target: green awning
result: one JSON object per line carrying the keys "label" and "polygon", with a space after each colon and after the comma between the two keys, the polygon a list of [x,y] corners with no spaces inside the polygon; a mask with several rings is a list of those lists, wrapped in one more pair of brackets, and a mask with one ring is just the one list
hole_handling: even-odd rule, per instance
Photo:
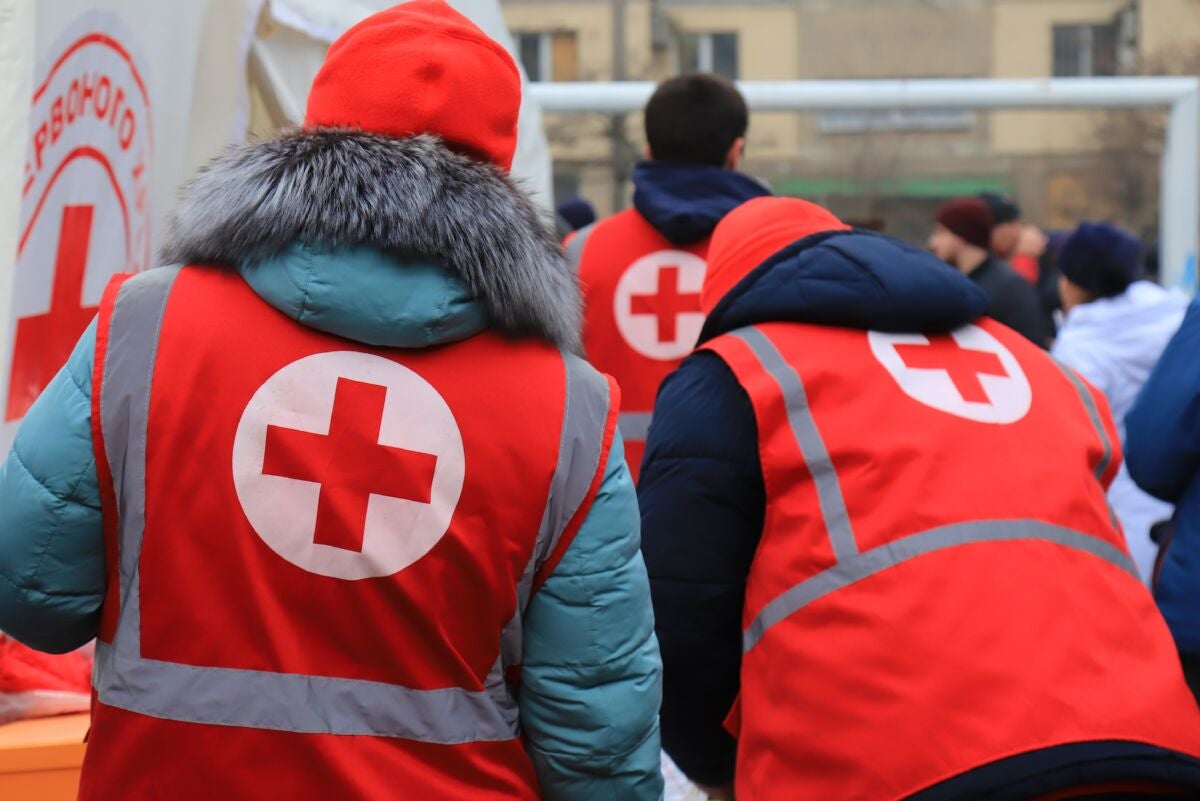
{"label": "green awning", "polygon": [[772,187],[776,194],[784,196],[801,197],[845,196],[854,197],[869,194],[892,197],[939,198],[967,196],[985,192],[993,192],[1004,195],[1010,194],[1012,187],[1005,178],[991,176],[951,176],[947,177],[932,177],[884,179],[872,184],[854,179],[824,178],[802,178],[786,179],[775,182]]}

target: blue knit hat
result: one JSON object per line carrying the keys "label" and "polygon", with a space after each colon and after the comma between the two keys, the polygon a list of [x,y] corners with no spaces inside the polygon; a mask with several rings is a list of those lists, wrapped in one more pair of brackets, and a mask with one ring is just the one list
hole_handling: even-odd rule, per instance
{"label": "blue knit hat", "polygon": [[1058,265],[1062,274],[1072,283],[1100,298],[1118,296],[1139,276],[1141,243],[1136,237],[1109,223],[1082,222],[1064,243],[1058,257]]}
{"label": "blue knit hat", "polygon": [[569,224],[572,230],[578,230],[595,222],[597,218],[595,211],[591,204],[583,198],[577,197],[572,197],[561,202],[556,209],[557,214]]}

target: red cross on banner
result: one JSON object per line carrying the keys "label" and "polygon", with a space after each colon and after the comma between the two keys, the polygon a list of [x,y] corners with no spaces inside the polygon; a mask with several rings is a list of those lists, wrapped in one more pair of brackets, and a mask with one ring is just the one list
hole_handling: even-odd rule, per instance
{"label": "red cross on banner", "polygon": [[64,206],[63,211],[49,310],[42,314],[21,318],[17,322],[5,417],[7,422],[24,416],[33,402],[67,361],[76,342],[96,313],[97,306],[82,306],[82,293],[90,245],[94,207],[90,205]]}
{"label": "red cross on banner", "polygon": [[681,293],[679,288],[680,282],[680,268],[676,266],[666,266],[659,270],[657,280],[657,289],[654,295],[633,295],[630,299],[631,315],[654,315],[657,319],[657,338],[659,342],[674,342],[678,336],[677,331],[678,319],[681,314],[701,311],[701,297],[699,293]]}
{"label": "red cross on banner", "polygon": [[907,368],[916,369],[938,370],[947,373],[964,401],[976,403],[989,403],[989,397],[981,379],[982,376],[1008,377],[1008,373],[999,357],[993,353],[962,348],[950,335],[928,336],[928,345],[904,344],[896,345],[895,349]]}
{"label": "red cross on banner", "polygon": [[429,504],[438,456],[380,444],[379,439],[388,387],[338,378],[332,413],[327,436],[269,425],[262,474],[313,482],[321,485],[313,542],[349,551],[362,552],[364,544],[368,502],[372,494]]}

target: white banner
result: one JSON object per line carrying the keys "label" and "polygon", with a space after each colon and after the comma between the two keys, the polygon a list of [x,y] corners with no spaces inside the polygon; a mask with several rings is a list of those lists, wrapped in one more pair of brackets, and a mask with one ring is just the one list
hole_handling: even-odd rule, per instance
{"label": "white banner", "polygon": [[[21,417],[64,362],[96,310],[109,277],[118,272],[136,272],[153,266],[161,225],[178,188],[203,157],[229,140],[235,119],[243,114],[244,68],[228,69],[225,86],[197,85],[206,65],[244,64],[248,36],[243,33],[260,4],[247,0],[41,0],[28,4],[33,24],[32,80],[24,105],[10,97],[0,97],[14,117],[29,114],[18,131],[23,168],[12,160],[11,131],[0,129],[0,156],[6,157],[7,174],[20,175],[15,251],[4,251],[9,274],[0,273],[0,398],[0,448],[6,451]],[[230,28],[227,18],[231,9],[243,16]],[[203,103],[220,111],[204,114]],[[4,226],[0,223],[0,245],[4,245]],[[228,28],[233,33],[205,36]]]}

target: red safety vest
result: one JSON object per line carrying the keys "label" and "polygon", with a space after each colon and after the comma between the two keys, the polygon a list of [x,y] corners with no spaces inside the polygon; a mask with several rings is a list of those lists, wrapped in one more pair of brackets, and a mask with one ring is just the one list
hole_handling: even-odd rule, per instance
{"label": "red safety vest", "polygon": [[622,409],[620,424],[628,464],[636,481],[639,473],[658,385],[692,352],[704,321],[699,301],[706,270],[707,239],[683,249],[673,245],[632,208],[582,230],[567,241],[567,254],[578,270],[585,300],[583,342],[588,359],[597,369],[614,377],[622,390]]}
{"label": "red safety vest", "polygon": [[755,409],[766,498],[764,530],[746,588],[741,696],[729,722],[738,739],[737,795],[749,799],[901,799],[996,760],[1058,745],[1101,740],[1134,741],[1200,757],[1200,712],[1186,686],[1169,632],[1139,579],[1104,494],[1121,461],[1116,429],[1101,395],[1007,328],[984,320],[950,335],[884,334],[792,323],[773,323],[742,329],[705,344],[731,367]]}
{"label": "red safety vest", "polygon": [[110,572],[98,646],[92,731],[83,769],[81,799],[339,798],[536,799],[535,772],[519,738],[513,681],[520,674],[522,613],[570,541],[597,491],[617,420],[610,383],[581,361],[536,341],[516,342],[485,333],[451,346],[422,350],[373,348],[299,326],[258,298],[236,273],[211,268],[161,268],[109,286],[99,316],[92,412]]}

